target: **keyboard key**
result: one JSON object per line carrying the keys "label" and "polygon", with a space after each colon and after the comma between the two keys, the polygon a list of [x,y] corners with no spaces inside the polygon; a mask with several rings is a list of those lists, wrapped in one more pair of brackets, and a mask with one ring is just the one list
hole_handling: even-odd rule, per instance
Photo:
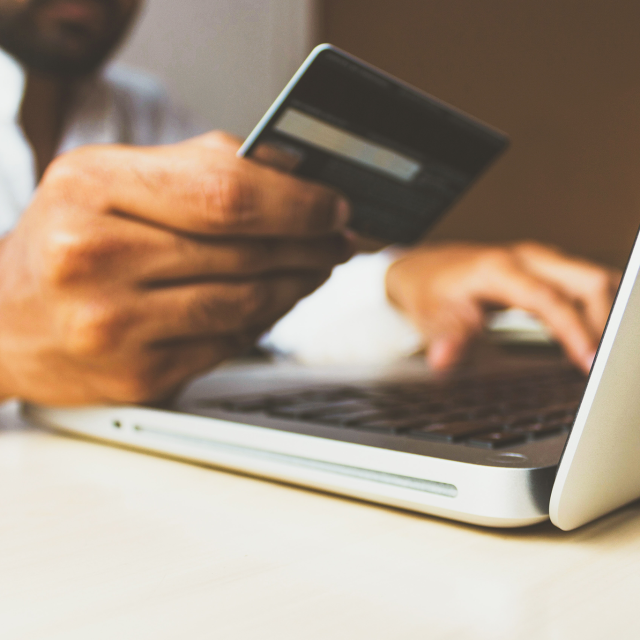
{"label": "keyboard key", "polygon": [[524,412],[519,412],[509,415],[504,416],[504,422],[505,426],[514,428],[537,423],[541,421],[540,411],[522,411]]}
{"label": "keyboard key", "polygon": [[490,405],[488,406],[481,406],[471,407],[468,409],[470,418],[478,420],[479,419],[502,419],[503,415],[501,411],[494,405]]}
{"label": "keyboard key", "polygon": [[425,403],[407,403],[406,408],[407,412],[425,414],[436,414],[445,412],[456,408],[452,403],[442,402],[427,402]]}
{"label": "keyboard key", "polygon": [[565,403],[561,405],[557,405],[546,408],[540,411],[541,416],[547,421],[559,419],[564,419],[568,417],[574,417],[577,411],[580,402],[571,402],[569,403]]}
{"label": "keyboard key", "polygon": [[426,413],[417,412],[412,416],[417,420],[421,420],[426,425],[440,423],[465,422],[469,421],[470,417],[469,412],[465,410],[456,411],[439,413]]}
{"label": "keyboard key", "polygon": [[505,402],[501,404],[502,409],[505,414],[511,414],[517,412],[522,412],[534,410],[538,408],[537,402],[533,397],[528,399],[521,399],[513,400]]}
{"label": "keyboard key", "polygon": [[551,422],[557,423],[563,426],[564,428],[569,429],[572,427],[575,421],[575,415],[573,414],[569,414],[562,419],[558,419]]}
{"label": "keyboard key", "polygon": [[215,408],[220,408],[228,411],[250,413],[264,411],[272,405],[272,399],[268,396],[258,396],[256,397],[246,397],[234,399],[207,401],[200,402],[203,406],[207,406]]}
{"label": "keyboard key", "polygon": [[389,412],[386,408],[380,408],[371,403],[368,399],[354,398],[347,398],[342,400],[334,402],[319,403],[306,412],[304,416],[311,420],[335,418],[338,423],[360,415],[383,415]]}
{"label": "keyboard key", "polygon": [[321,401],[317,401],[315,402],[304,402],[290,405],[278,406],[269,409],[268,413],[273,416],[287,418],[304,418],[313,414],[327,409],[329,403]]}
{"label": "keyboard key", "polygon": [[287,420],[299,420],[347,428],[437,441],[495,448],[565,433],[570,429],[585,386],[585,378],[579,372],[546,370],[527,374],[494,375],[490,377],[430,382],[397,382],[372,386],[349,386],[341,385],[309,388],[295,391],[200,401],[203,406],[244,413],[262,413]]}
{"label": "keyboard key", "polygon": [[389,418],[364,420],[351,425],[351,428],[380,432],[393,433],[403,433],[410,429],[425,426],[425,423],[415,417],[413,418]]}
{"label": "keyboard key", "polygon": [[330,411],[317,413],[307,417],[309,421],[321,424],[345,426],[355,425],[368,420],[375,420],[382,419],[389,415],[388,412],[370,408],[357,411],[339,412],[334,412]]}
{"label": "keyboard key", "polygon": [[520,433],[532,439],[537,439],[559,434],[566,431],[566,426],[560,423],[551,423],[547,424],[539,422],[534,424],[531,424],[513,431],[519,433]]}

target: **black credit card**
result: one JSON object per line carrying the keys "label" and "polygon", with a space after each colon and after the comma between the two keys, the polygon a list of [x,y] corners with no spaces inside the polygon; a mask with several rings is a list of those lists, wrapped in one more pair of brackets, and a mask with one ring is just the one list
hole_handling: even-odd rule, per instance
{"label": "black credit card", "polygon": [[505,134],[414,88],[330,45],[316,47],[244,143],[238,154],[335,188],[345,194],[352,204],[353,213],[350,226],[361,235],[384,241],[409,244],[418,241],[440,217],[502,152],[509,143]]}

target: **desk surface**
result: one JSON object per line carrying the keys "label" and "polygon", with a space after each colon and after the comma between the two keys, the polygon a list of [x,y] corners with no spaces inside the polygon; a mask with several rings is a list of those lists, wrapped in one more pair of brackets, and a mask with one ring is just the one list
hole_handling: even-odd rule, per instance
{"label": "desk surface", "polygon": [[2,640],[196,639],[402,639],[407,638],[495,640],[527,638],[563,640],[640,637],[640,620],[636,610],[640,584],[640,504],[635,504],[574,533],[561,533],[548,523],[518,531],[496,531],[467,526],[66,437],[25,425],[10,404],[0,410],[0,629]]}

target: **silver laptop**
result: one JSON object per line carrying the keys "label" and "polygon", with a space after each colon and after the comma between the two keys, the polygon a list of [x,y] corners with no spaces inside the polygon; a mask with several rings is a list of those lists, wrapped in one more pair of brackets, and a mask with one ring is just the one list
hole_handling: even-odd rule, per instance
{"label": "silver laptop", "polygon": [[41,424],[95,439],[415,511],[487,526],[512,527],[535,524],[548,518],[559,528],[569,531],[640,497],[640,242],[637,237],[588,380],[564,362],[522,359],[502,365],[491,361],[444,378],[431,375],[411,360],[395,370],[357,375],[341,373],[301,375],[298,369],[272,365],[244,366],[222,370],[189,386],[170,411],[125,405],[67,409],[25,405],[25,415]]}

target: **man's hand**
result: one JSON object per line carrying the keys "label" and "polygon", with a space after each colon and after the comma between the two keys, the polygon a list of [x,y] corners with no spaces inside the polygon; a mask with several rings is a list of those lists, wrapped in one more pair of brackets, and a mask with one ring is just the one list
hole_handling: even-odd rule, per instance
{"label": "man's hand", "polygon": [[483,329],[485,310],[489,307],[520,307],[540,318],[564,347],[570,359],[583,370],[589,371],[620,279],[620,272],[567,256],[552,248],[528,242],[502,247],[461,244],[418,247],[392,265],[387,274],[387,290],[390,300],[407,314],[424,336],[428,345],[428,360],[434,369],[444,369],[455,363],[472,337]]}
{"label": "man's hand", "polygon": [[14,231],[0,241],[0,396],[61,405],[95,402],[146,402],[166,398],[190,378],[248,347],[260,334],[326,279],[334,265],[351,257],[351,243],[343,234],[349,207],[335,192],[235,157],[238,142],[222,134],[211,134],[171,147],[135,148],[120,146],[87,147],[58,158],[48,169],[33,201]]}

